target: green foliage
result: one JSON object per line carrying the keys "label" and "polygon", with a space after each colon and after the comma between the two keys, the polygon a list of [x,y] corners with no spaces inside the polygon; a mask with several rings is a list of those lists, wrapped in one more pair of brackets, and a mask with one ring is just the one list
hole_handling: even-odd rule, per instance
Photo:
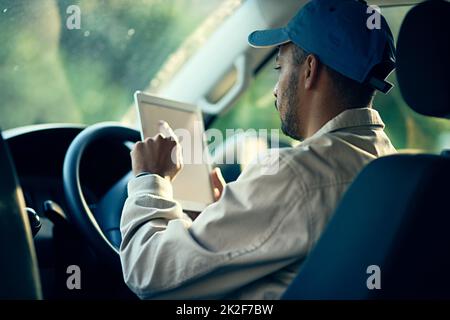
{"label": "green foliage", "polygon": [[[101,121],[118,120],[123,116],[131,104],[134,91],[146,88],[153,77],[167,59],[193,31],[219,4],[220,0],[44,0],[0,0],[0,99],[0,127],[4,129],[31,124],[55,122],[80,122],[89,124]],[[81,30],[70,30],[66,27],[67,9],[71,5],[78,5],[81,10]]]}

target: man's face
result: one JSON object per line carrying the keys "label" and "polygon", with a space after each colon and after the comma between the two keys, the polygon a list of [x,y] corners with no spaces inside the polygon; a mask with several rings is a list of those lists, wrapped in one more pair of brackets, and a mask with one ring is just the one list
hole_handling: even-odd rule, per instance
{"label": "man's face", "polygon": [[276,68],[279,72],[279,78],[274,90],[274,95],[276,99],[275,105],[280,115],[281,123],[281,128],[284,134],[296,140],[301,140],[302,138],[299,133],[299,112],[301,99],[300,98],[301,93],[299,89],[299,81],[300,67],[294,63],[292,52],[292,44],[288,44],[280,47],[278,55],[276,59]]}

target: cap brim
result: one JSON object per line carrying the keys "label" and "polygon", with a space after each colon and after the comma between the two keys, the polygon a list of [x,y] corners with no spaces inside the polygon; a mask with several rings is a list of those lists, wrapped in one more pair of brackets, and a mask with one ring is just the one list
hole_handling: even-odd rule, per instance
{"label": "cap brim", "polygon": [[279,29],[260,30],[252,32],[248,37],[248,41],[251,46],[257,48],[271,47],[278,46],[291,41],[287,33],[284,28],[277,28]]}

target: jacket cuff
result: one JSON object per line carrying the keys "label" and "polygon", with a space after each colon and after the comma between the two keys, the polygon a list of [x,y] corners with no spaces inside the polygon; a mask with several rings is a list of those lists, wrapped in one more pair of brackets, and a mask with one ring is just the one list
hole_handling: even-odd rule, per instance
{"label": "jacket cuff", "polygon": [[148,174],[132,179],[128,184],[128,196],[138,195],[143,193],[146,194],[150,194],[165,198],[171,199],[173,196],[173,191],[172,184],[167,180],[158,175],[154,174]]}

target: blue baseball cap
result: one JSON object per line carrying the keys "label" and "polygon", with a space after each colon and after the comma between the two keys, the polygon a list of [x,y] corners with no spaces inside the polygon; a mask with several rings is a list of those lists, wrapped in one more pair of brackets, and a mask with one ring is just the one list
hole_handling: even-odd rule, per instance
{"label": "blue baseball cap", "polygon": [[392,33],[384,17],[366,4],[365,1],[355,0],[312,0],[305,5],[285,27],[276,29],[255,31],[249,35],[248,40],[250,45],[257,48],[279,46],[286,43],[292,42],[307,52],[318,56],[321,62],[338,72],[360,83],[367,83],[382,92],[386,93],[394,86],[385,80],[395,67],[395,47]]}

